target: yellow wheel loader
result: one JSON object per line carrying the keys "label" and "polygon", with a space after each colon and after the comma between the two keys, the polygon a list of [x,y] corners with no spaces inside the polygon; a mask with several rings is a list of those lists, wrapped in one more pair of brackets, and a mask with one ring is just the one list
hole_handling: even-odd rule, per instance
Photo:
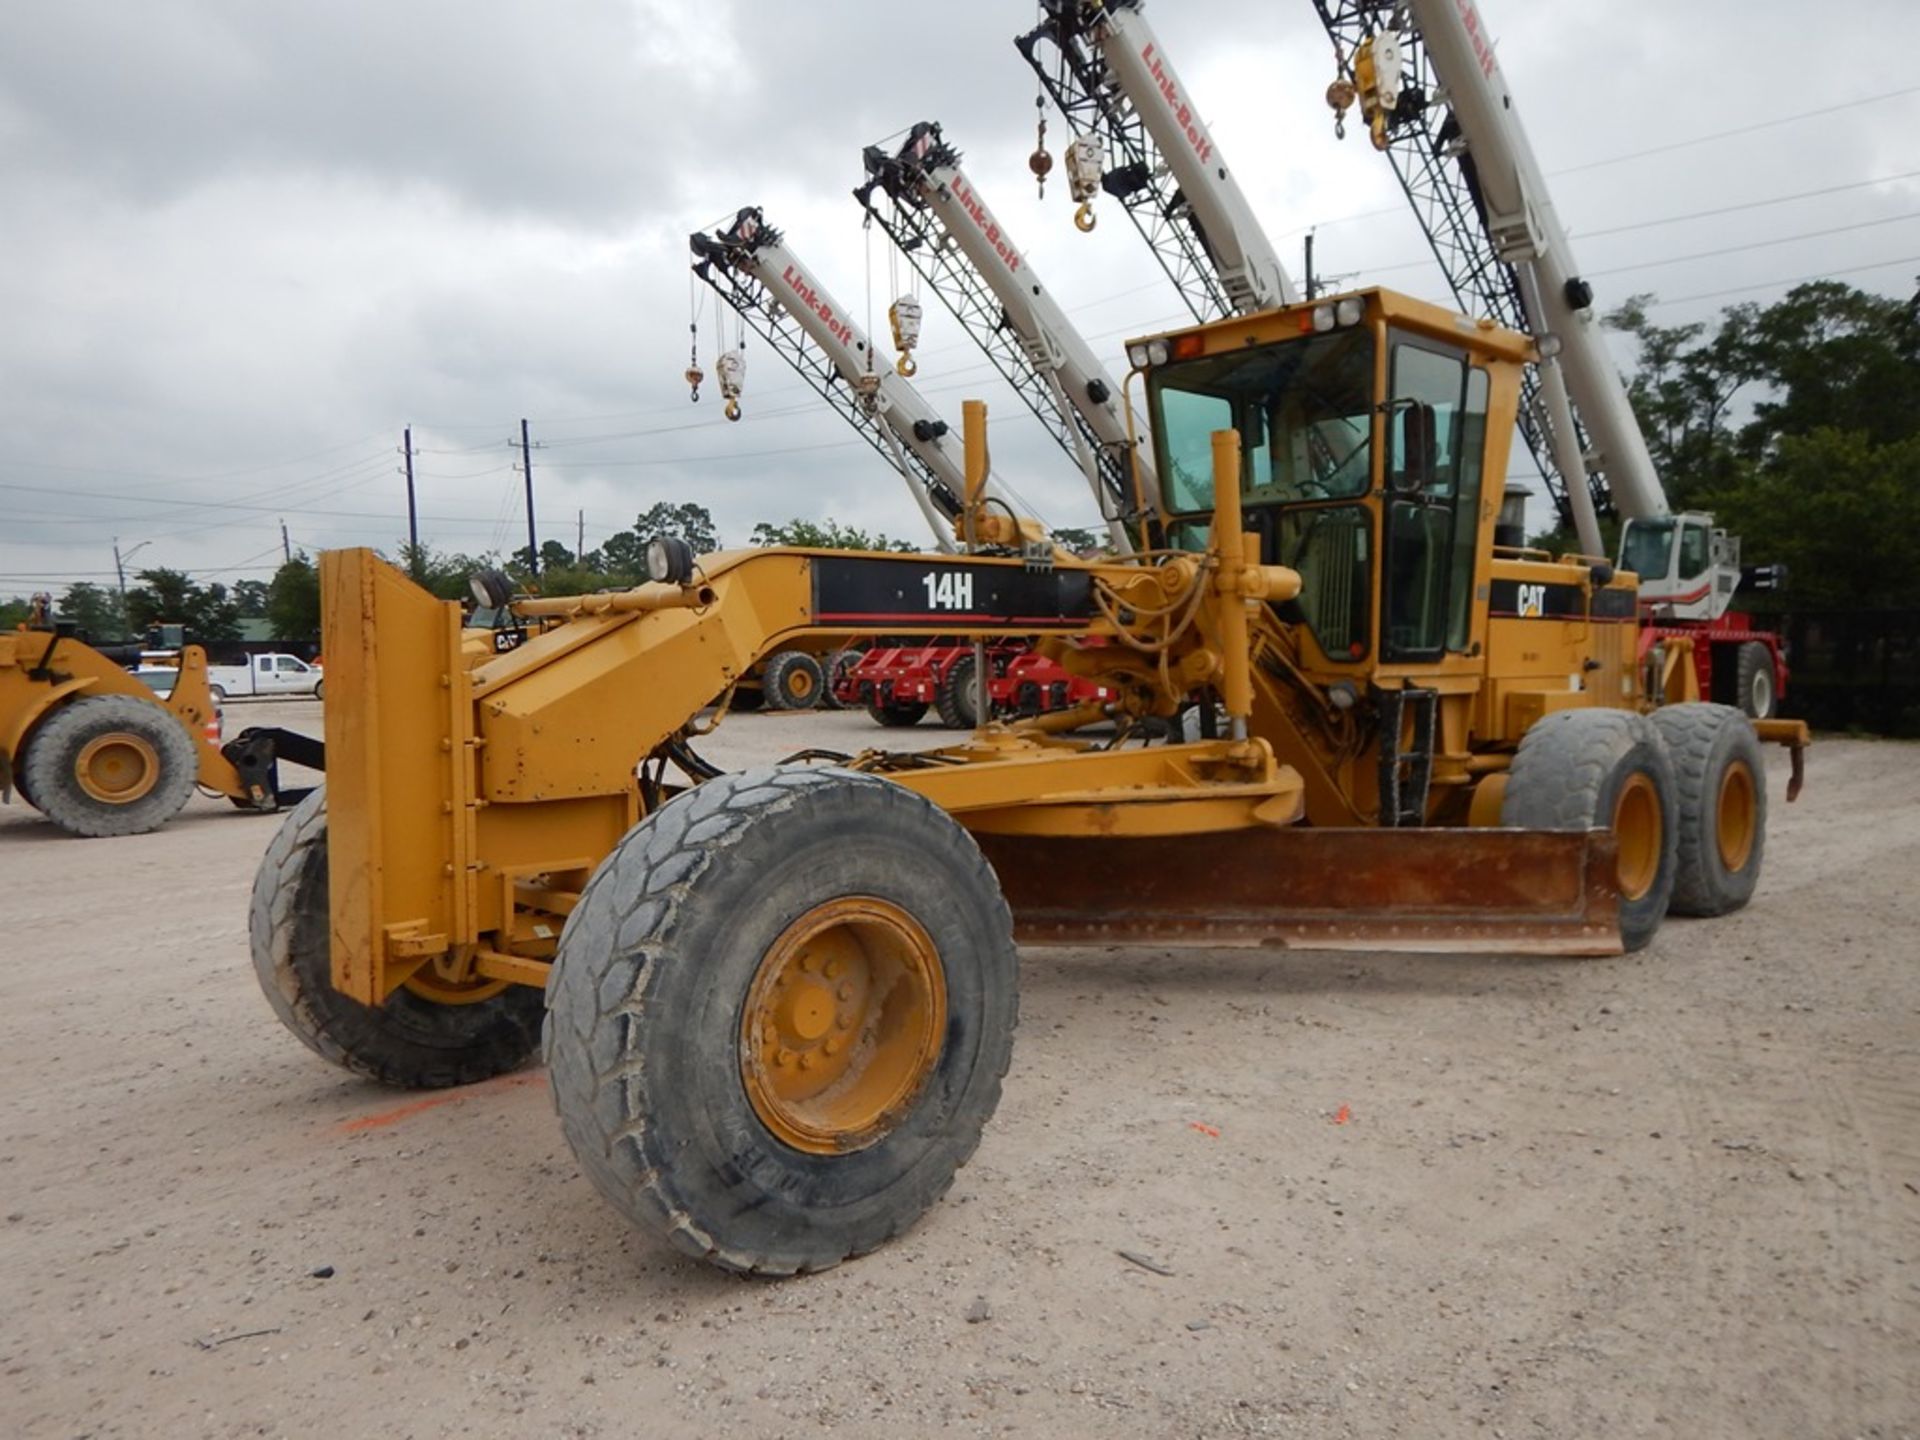
{"label": "yellow wheel loader", "polygon": [[[814,1271],[883,1245],[942,1195],[996,1105],[1017,1015],[1016,945],[1309,946],[1605,956],[1645,945],[1669,909],[1711,915],[1745,903],[1760,873],[1766,810],[1759,736],[1737,712],[1698,703],[1683,646],[1638,659],[1635,581],[1599,560],[1498,546],[1499,496],[1528,339],[1437,307],[1375,289],[1143,340],[1129,350],[1153,435],[1159,495],[1135,494],[1125,560],[1086,562],[1046,546],[1036,525],[989,506],[984,407],[969,405],[960,555],[761,550],[695,557],[668,536],[649,548],[650,583],[620,593],[516,603],[527,638],[504,654],[461,631],[460,614],[363,549],[323,555],[327,787],[293,812],[261,865],[250,918],[258,976],[279,1015],[312,1049],[357,1073],[402,1086],[458,1085],[514,1068],[543,1047],[562,1124],[584,1171],[623,1214],[688,1253],[741,1272]],[[982,730],[942,750],[824,757],[723,775],[698,754],[704,707],[766,656],[796,643],[871,632],[1025,637],[1115,699]]]}
{"label": "yellow wheel loader", "polygon": [[165,700],[124,668],[115,655],[56,629],[24,628],[0,635],[0,801],[18,796],[72,836],[97,837],[139,834],[155,830],[177,814],[197,785],[225,795],[239,808],[271,811],[304,798],[305,790],[281,790],[277,758],[319,767],[321,746],[306,737],[273,728],[252,729],[223,746],[209,732],[215,709],[204,650],[194,645],[182,649],[178,676]]}

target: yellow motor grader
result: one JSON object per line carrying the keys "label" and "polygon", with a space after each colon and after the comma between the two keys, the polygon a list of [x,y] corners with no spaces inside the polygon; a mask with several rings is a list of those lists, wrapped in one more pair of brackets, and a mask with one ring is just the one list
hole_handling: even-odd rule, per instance
{"label": "yellow motor grader", "polygon": [[[1130,348],[1162,493],[1136,494],[1125,560],[1075,560],[986,496],[985,409],[968,406],[962,555],[891,555],[774,549],[695,556],[669,536],[649,547],[650,582],[620,593],[516,603],[528,638],[503,654],[461,630],[460,614],[363,549],[322,556],[328,785],[293,812],[262,862],[250,915],[254,959],[269,1001],[308,1046],[354,1072],[400,1086],[460,1085],[519,1066],[543,1046],[563,1127],[583,1168],[620,1211],[689,1253],[742,1272],[813,1271],[882,1245],[942,1195],[996,1105],[1017,1019],[1016,943],[1354,947],[1603,955],[1646,945],[1667,912],[1713,915],[1745,904],[1761,871],[1767,798],[1757,729],[1734,709],[1698,703],[1683,645],[1638,657],[1635,580],[1600,561],[1500,545],[1500,497],[1527,339],[1434,306],[1374,289],[1144,340]],[[1117,699],[982,730],[938,751],[827,756],[723,775],[697,753],[704,708],[766,655],[797,640],[875,632],[1026,636]]]}

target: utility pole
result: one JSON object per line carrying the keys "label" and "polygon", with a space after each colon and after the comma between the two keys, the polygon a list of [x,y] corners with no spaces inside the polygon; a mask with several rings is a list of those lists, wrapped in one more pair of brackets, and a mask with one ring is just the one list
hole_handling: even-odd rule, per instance
{"label": "utility pole", "polygon": [[1314,252],[1315,236],[1313,230],[1308,230],[1304,242],[1304,292],[1306,301],[1311,301],[1317,298],[1317,286],[1314,268]]}
{"label": "utility pole", "polygon": [[408,516],[410,569],[416,582],[421,580],[422,569],[419,543],[411,435],[411,426],[403,429],[403,452],[405,459],[405,472]]}
{"label": "utility pole", "polygon": [[530,574],[537,579],[539,572],[539,557],[536,530],[533,485],[528,428],[528,421],[523,417],[520,427],[523,471],[525,486],[528,534],[529,564]]}
{"label": "utility pole", "polygon": [[577,511],[576,565],[584,565],[584,509]]}
{"label": "utility pole", "polygon": [[280,522],[280,528],[283,551],[283,560],[286,564],[291,562],[291,552],[290,541],[286,523],[283,518]]}
{"label": "utility pole", "polygon": [[143,541],[133,546],[123,555],[119,547],[117,537],[113,537],[113,550],[116,569],[121,629],[124,635],[128,628],[127,607],[127,596],[124,571],[125,563],[142,548],[146,547],[152,541]]}

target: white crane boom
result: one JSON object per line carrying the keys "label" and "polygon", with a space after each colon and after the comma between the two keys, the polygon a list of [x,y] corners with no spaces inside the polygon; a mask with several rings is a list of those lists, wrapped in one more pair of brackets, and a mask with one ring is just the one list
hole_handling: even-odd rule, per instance
{"label": "white crane boom", "polygon": [[[1602,546],[1593,494],[1598,490],[1628,519],[1654,519],[1668,514],[1667,500],[1594,310],[1592,287],[1583,279],[1495,53],[1490,33],[1471,0],[1315,0],[1379,147],[1392,155],[1458,297],[1532,333],[1541,349],[1536,386],[1528,388],[1534,428],[1528,434],[1551,484],[1557,468],[1582,550],[1598,555]],[[1468,205],[1438,193],[1450,184],[1466,190]]]}
{"label": "white crane boom", "polygon": [[1100,134],[1112,160],[1101,186],[1123,204],[1200,321],[1297,302],[1299,294],[1160,41],[1144,17],[1144,0],[1042,0],[1043,23],[1016,42],[1076,134]]}
{"label": "white crane boom", "polygon": [[869,339],[757,209],[747,207],[724,229],[692,235],[693,269],[899,470],[942,552],[954,550],[952,521],[961,511],[966,478],[957,435],[949,442],[949,427],[910,382],[873,356]]}
{"label": "white crane boom", "polygon": [[1130,527],[1154,506],[1158,489],[1150,461],[1129,434],[1118,385],[1071,322],[961,168],[959,153],[944,140],[939,124],[920,123],[895,153],[871,146],[864,154],[868,180],[854,193],[1083,470],[1116,550],[1131,550]]}

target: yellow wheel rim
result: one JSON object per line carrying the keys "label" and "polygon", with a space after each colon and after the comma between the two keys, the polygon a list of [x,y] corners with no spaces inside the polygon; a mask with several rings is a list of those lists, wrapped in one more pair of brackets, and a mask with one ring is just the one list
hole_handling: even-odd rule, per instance
{"label": "yellow wheel rim", "polygon": [[817,907],[796,920],[769,949],[756,971],[742,1011],[739,1057],[745,1090],[758,1117],[776,1137],[796,1150],[828,1156],[862,1149],[883,1137],[913,1105],[940,1058],[946,1023],[945,975],[931,937],[913,917],[896,905],[874,898],[849,896]]}
{"label": "yellow wheel rim", "polygon": [[797,699],[806,699],[812,695],[815,687],[813,676],[803,668],[795,668],[786,676],[786,688],[789,695]]}
{"label": "yellow wheel rim", "polygon": [[159,779],[160,763],[157,751],[144,737],[127,732],[112,732],[95,738],[86,744],[75,759],[75,777],[84,792],[93,799],[105,804],[122,805],[134,803],[152,791]]}
{"label": "yellow wheel rim", "polygon": [[1757,836],[1757,805],[1754,779],[1745,761],[1736,761],[1729,765],[1722,777],[1717,808],[1717,840],[1722,864],[1729,873],[1737,873],[1744,869],[1751,857]]}
{"label": "yellow wheel rim", "polygon": [[1663,852],[1664,826],[1658,792],[1653,781],[1646,775],[1636,773],[1628,778],[1616,801],[1612,827],[1617,841],[1617,879],[1624,899],[1634,901],[1644,897],[1652,888],[1657,878]]}

